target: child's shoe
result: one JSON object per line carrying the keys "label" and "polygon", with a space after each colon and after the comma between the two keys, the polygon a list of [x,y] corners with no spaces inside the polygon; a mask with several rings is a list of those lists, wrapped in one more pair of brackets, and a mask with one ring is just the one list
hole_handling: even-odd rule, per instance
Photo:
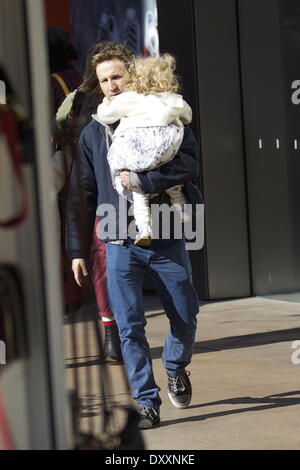
{"label": "child's shoe", "polygon": [[142,231],[138,233],[137,234],[134,243],[135,245],[140,246],[149,246],[151,243],[152,239],[152,235],[151,231]]}

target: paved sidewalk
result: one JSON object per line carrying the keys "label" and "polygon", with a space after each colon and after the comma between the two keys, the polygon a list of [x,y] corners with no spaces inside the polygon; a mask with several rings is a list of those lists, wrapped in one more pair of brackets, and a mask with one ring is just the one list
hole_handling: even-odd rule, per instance
{"label": "paved sidewalk", "polygon": [[[152,450],[251,449],[300,449],[299,419],[300,415],[300,364],[292,364],[292,354],[300,360],[300,304],[260,298],[211,303],[202,306],[198,318],[198,329],[195,350],[192,363],[189,368],[193,387],[193,398],[190,408],[183,410],[177,410],[170,404],[166,391],[166,379],[160,358],[162,350],[163,339],[168,327],[166,319],[156,299],[147,299],[148,321],[147,331],[153,357],[155,375],[162,390],[161,427],[143,432],[148,449]],[[297,349],[291,348],[295,340],[299,341]]]}
{"label": "paved sidewalk", "polygon": [[[300,449],[299,419],[300,415],[300,364],[292,364],[292,354],[300,361],[300,304],[272,299],[255,298],[211,303],[202,306],[198,318],[198,327],[194,357],[189,369],[193,386],[193,398],[189,409],[178,410],[172,406],[168,399],[166,375],[161,361],[162,347],[168,327],[168,321],[156,297],[146,296],[147,325],[146,330],[152,352],[154,371],[157,382],[161,389],[163,404],[161,408],[161,426],[143,432],[147,450],[191,450],[262,449],[267,450]],[[88,367],[80,367],[81,381],[86,382],[86,370],[89,368],[93,375],[94,394],[87,395],[87,402],[92,403],[95,416],[99,390],[99,385],[95,354],[90,336],[88,351],[84,349],[84,335],[78,349],[78,355],[83,357]],[[121,402],[127,399],[121,367],[112,364],[109,369],[117,401]],[[81,420],[83,424],[88,420],[90,413],[83,414]],[[72,364],[72,358],[66,341],[67,356]],[[86,321],[77,327],[90,328]],[[297,348],[292,349],[293,341],[299,341]],[[73,370],[66,368],[69,374]]]}

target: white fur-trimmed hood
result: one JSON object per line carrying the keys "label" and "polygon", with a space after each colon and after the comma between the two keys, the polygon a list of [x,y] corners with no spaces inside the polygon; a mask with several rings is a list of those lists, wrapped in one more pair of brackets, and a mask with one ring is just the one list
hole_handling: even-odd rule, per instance
{"label": "white fur-trimmed hood", "polygon": [[167,92],[147,95],[139,94],[135,92],[123,92],[110,101],[105,98],[102,103],[98,106],[97,113],[92,117],[103,125],[112,124],[120,120],[123,125],[140,127],[151,126],[166,126],[173,122],[179,124],[190,124],[192,117],[192,111],[190,107],[186,102],[181,95]]}

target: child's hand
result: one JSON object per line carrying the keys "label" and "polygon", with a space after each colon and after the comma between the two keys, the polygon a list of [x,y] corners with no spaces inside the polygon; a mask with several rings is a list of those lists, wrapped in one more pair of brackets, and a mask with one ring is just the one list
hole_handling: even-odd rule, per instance
{"label": "child's hand", "polygon": [[128,189],[132,189],[132,187],[130,183],[130,171],[128,170],[122,170],[120,173],[120,178],[123,186],[127,188]]}

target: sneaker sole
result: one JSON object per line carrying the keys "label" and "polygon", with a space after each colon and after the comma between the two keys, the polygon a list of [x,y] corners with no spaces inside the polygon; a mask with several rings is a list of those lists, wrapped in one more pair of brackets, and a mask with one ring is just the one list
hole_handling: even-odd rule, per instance
{"label": "sneaker sole", "polygon": [[149,246],[151,244],[152,240],[152,238],[150,237],[145,237],[147,238],[142,238],[134,242],[134,245],[139,246]]}
{"label": "sneaker sole", "polygon": [[158,426],[160,423],[160,419],[158,422],[154,423],[149,420],[148,423],[145,421],[143,427],[140,423],[138,426],[139,429],[142,430],[151,429]]}
{"label": "sneaker sole", "polygon": [[169,398],[174,407],[176,407],[178,409],[183,409],[188,407],[191,401],[191,397],[189,400],[189,401],[184,404],[181,404],[175,401],[170,393],[168,393]]}

